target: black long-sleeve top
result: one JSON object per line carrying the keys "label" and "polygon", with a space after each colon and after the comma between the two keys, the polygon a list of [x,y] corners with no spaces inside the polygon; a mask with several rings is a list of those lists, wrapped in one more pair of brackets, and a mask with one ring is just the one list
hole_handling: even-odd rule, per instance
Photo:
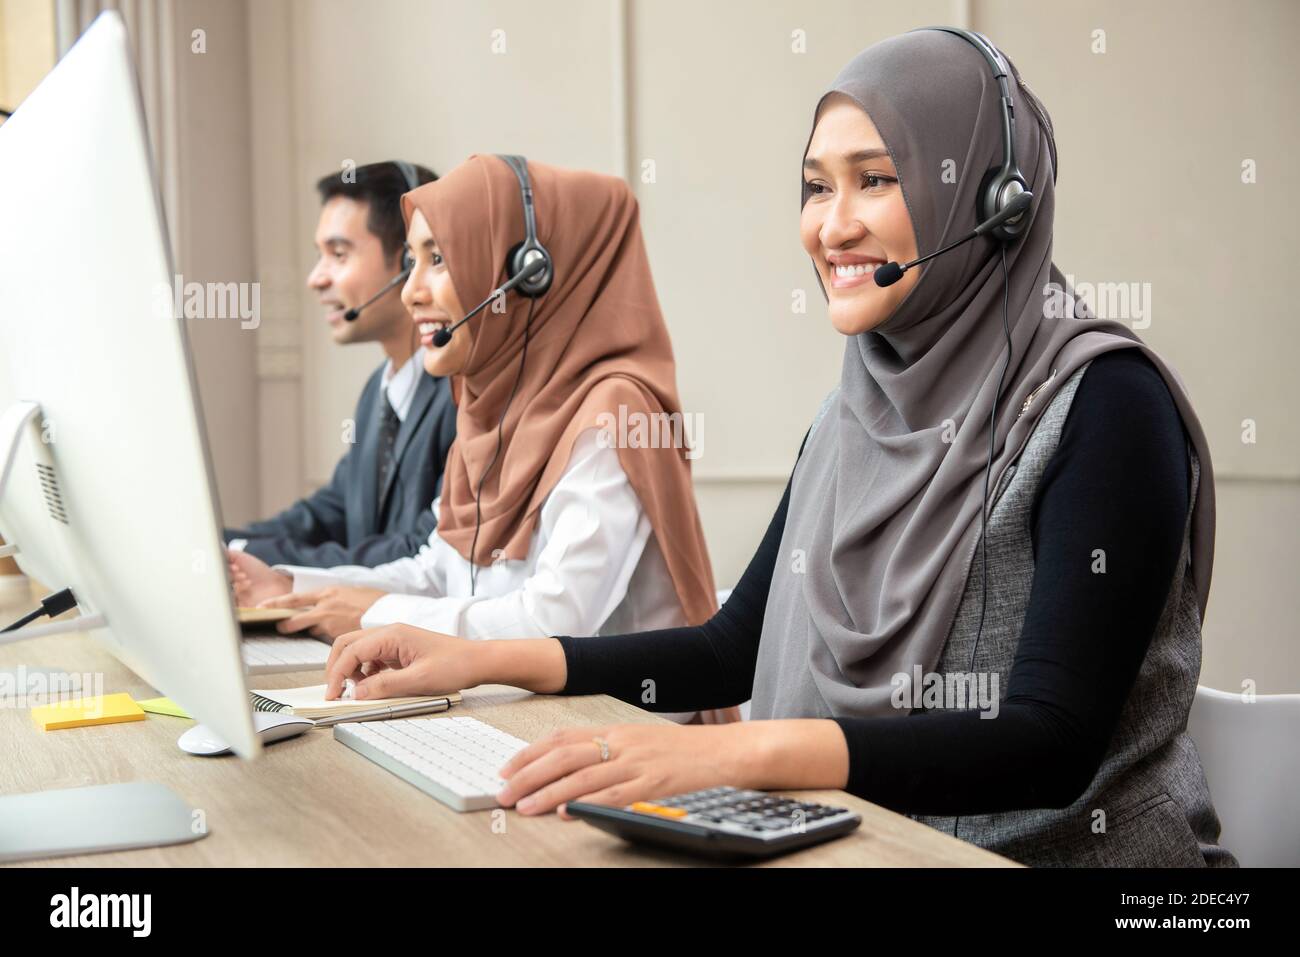
{"label": "black long-sleeve top", "polygon": [[[1005,698],[996,720],[981,719],[979,710],[934,710],[903,716],[835,718],[848,744],[850,768],[848,791],[889,808],[915,814],[960,815],[1069,805],[1087,789],[1103,758],[1162,611],[1181,550],[1190,495],[1190,469],[1180,415],[1158,370],[1136,349],[1122,349],[1095,358],[1080,381],[1057,448],[1040,481],[1030,517],[1035,564],[1031,594]],[[598,638],[560,637],[567,663],[566,694],[606,693],[641,706],[644,676],[656,675],[656,701],[651,710],[676,712],[733,706],[750,698],[766,601],[784,527],[790,492],[789,485],[754,557],[724,606],[704,625]],[[1099,548],[1106,552],[1106,574],[1094,574],[1092,555]]]}

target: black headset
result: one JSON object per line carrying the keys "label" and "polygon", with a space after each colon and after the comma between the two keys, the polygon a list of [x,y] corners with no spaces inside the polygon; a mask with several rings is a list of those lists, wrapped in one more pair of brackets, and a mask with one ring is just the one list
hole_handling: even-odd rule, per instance
{"label": "black headset", "polygon": [[[344,318],[347,322],[354,322],[366,308],[368,308],[394,288],[405,281],[414,267],[414,261],[409,250],[404,247],[399,258],[399,272],[391,279],[374,295],[359,306],[352,307],[345,311]],[[387,161],[403,178],[408,192],[414,190],[420,185],[418,174],[413,164],[399,160]]]}
{"label": "black headset", "polygon": [[391,163],[398,171],[403,178],[407,187],[407,192],[412,191],[419,186],[418,175],[414,165],[408,162],[400,160],[392,160]]}
{"label": "black headset", "polygon": [[515,291],[526,297],[535,299],[543,295],[550,287],[553,277],[553,261],[549,253],[538,239],[532,187],[525,158],[519,155],[497,154],[512,170],[519,182],[524,215],[525,237],[523,241],[512,248],[507,255],[506,269],[508,279],[512,279],[525,269],[531,262],[539,260],[545,265],[542,271],[526,279],[515,287]]}
{"label": "black headset", "polygon": [[[1002,212],[1017,196],[1030,191],[1016,160],[1014,149],[1015,121],[1009,81],[1009,64],[991,41],[979,34],[952,27],[926,27],[960,37],[976,47],[988,63],[999,86],[1003,150],[1002,164],[987,170],[977,194],[976,222],[983,223]],[[1006,256],[1007,246],[1027,232],[1032,219],[1032,204],[1027,210],[990,229],[986,234],[1001,243],[1001,257],[1004,282],[1003,321],[1008,353],[994,395],[990,417],[990,441],[985,470],[980,533],[982,579],[980,616],[968,671],[973,672],[984,623],[987,600],[988,569],[986,528],[992,458],[994,454],[997,402],[1011,358],[1012,344],[1009,328],[1009,273]],[[953,836],[957,836],[961,815],[954,815]]]}
{"label": "black headset", "polygon": [[[902,265],[890,261],[875,270],[874,277],[877,286],[888,286],[900,280],[906,271],[944,254],[980,236],[986,236],[1001,244],[1004,261],[1006,247],[1026,233],[1032,221],[1033,194],[1016,160],[1014,107],[1011,95],[1010,79],[1014,74],[1009,63],[986,37],[963,29],[947,27],[926,27],[917,29],[949,33],[971,44],[987,61],[998,84],[1002,139],[1002,162],[986,172],[976,192],[976,226],[973,231],[941,248]],[[1047,133],[1052,159],[1054,181],[1056,158],[1050,122],[1036,99],[1016,77],[1026,100]]]}
{"label": "black headset", "polygon": [[[477,543],[481,527],[481,494],[484,483],[499,458],[503,444],[503,424],[523,376],[526,361],[535,301],[548,291],[554,275],[553,261],[549,252],[538,239],[533,192],[525,158],[517,155],[496,154],[513,171],[519,183],[524,216],[525,239],[509,251],[506,262],[507,282],[514,280],[533,263],[542,262],[542,269],[514,284],[513,290],[531,301],[524,331],[524,338],[519,367],[515,382],[497,425],[497,443],[492,457],[480,477],[475,493],[475,528],[469,555],[471,596],[476,592],[476,571]],[[468,314],[457,326],[469,320]],[[487,306],[488,299],[480,307]]]}
{"label": "black headset", "polygon": [[[394,160],[390,163],[400,173],[404,180],[407,192],[413,191],[420,185],[418,174],[413,164],[400,160]],[[414,262],[409,250],[403,248],[400,262],[401,272],[408,273],[413,268]]]}
{"label": "black headset", "polygon": [[[1011,94],[1009,65],[995,45],[981,34],[954,27],[927,27],[920,29],[941,31],[960,37],[975,47],[987,62],[999,87],[1003,151],[1002,164],[988,170],[981,183],[977,196],[976,223],[982,223],[992,218],[1008,206],[1015,197],[1030,190],[1017,162],[1014,148],[1015,134],[1015,117]],[[990,230],[987,234],[1003,242],[1014,241],[1028,231],[1032,216],[1032,205],[1030,210],[1014,217]]]}

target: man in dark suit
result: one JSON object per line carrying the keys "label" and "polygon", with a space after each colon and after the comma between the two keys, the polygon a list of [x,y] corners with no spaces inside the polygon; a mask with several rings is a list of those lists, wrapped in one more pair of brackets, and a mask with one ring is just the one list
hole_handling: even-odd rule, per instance
{"label": "man in dark suit", "polygon": [[[379,342],[387,360],[367,381],[357,406],[354,423],[344,425],[351,442],[327,485],[271,518],[225,532],[226,542],[271,564],[279,563],[323,567],[345,564],[373,566],[417,553],[437,524],[430,506],[440,490],[444,463],[455,434],[455,409],[447,380],[426,374],[415,328],[400,298],[400,282],[370,302],[403,268],[405,230],[400,208],[400,194],[437,178],[430,170],[404,162],[385,162],[354,168],[322,178],[316,185],[323,203],[315,238],[320,256],[306,283],[318,294],[335,343]],[[346,310],[363,307],[351,323],[343,317]]]}

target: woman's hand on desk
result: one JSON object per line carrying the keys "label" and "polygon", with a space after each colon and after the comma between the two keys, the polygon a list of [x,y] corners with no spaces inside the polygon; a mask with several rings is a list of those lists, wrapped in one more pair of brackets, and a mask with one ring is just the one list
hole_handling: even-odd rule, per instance
{"label": "woman's hand on desk", "polygon": [[[760,789],[791,788],[842,788],[848,781],[848,748],[838,724],[822,720],[783,720],[707,726],[650,725],[642,724],[568,728],[553,733],[517,753],[500,771],[507,783],[497,800],[529,816],[559,809],[572,800],[619,806],[721,785]],[[608,760],[603,760],[599,738],[607,744]]]}
{"label": "woman's hand on desk", "polygon": [[292,580],[289,576],[275,571],[263,561],[246,552],[227,549],[226,553],[236,604],[242,607],[254,607],[269,599],[282,595],[292,590]]}
{"label": "woman's hand on desk", "polygon": [[279,623],[276,630],[286,634],[306,631],[317,638],[333,638],[362,629],[361,618],[370,607],[387,593],[382,590],[355,586],[332,586],[315,591],[291,593],[263,602],[263,608],[302,608],[306,610]]}
{"label": "woman's hand on desk", "polygon": [[[577,727],[558,730],[521,750],[499,772],[507,785],[497,796],[500,804],[528,815],[543,814],[561,807],[567,801],[583,801],[618,806],[724,784],[747,786],[751,773],[747,765],[750,757],[738,746],[731,725],[705,726],[648,725],[629,724],[600,727]],[[609,759],[604,761],[598,737],[608,745]]]}

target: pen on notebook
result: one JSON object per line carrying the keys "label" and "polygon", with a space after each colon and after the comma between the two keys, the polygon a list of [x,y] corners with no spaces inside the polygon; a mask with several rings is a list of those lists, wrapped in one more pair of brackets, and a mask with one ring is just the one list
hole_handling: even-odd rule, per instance
{"label": "pen on notebook", "polygon": [[353,722],[417,716],[421,714],[434,713],[449,710],[451,699],[445,698],[382,707],[364,711],[336,715],[316,720],[316,726],[325,726],[342,722]]}

